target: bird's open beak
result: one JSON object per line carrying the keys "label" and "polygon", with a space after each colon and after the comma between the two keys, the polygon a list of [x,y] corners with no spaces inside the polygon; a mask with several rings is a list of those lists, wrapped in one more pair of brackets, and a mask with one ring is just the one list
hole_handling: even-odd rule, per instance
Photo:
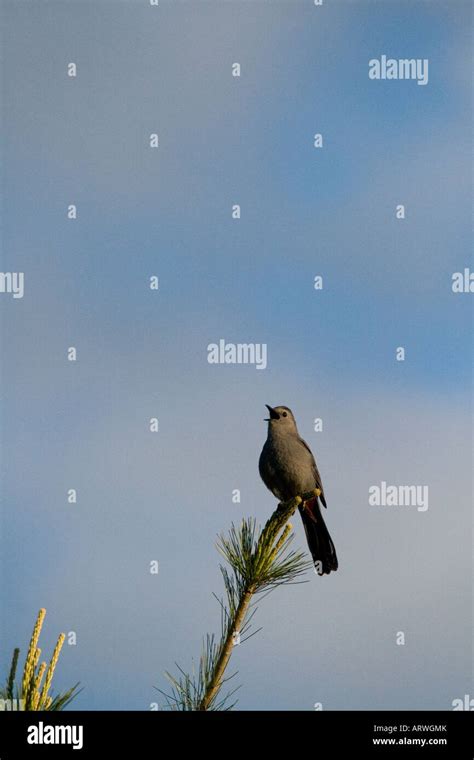
{"label": "bird's open beak", "polygon": [[271,419],[279,419],[279,415],[272,407],[267,404],[265,404],[265,405],[269,411],[270,415],[270,418],[266,418],[265,421],[269,421]]}

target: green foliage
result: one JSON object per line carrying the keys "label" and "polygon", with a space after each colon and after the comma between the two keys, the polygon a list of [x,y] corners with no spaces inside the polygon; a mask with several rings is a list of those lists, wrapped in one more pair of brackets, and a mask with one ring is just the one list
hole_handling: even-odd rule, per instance
{"label": "green foliage", "polygon": [[20,685],[16,685],[17,668],[20,650],[15,647],[9,672],[5,687],[0,687],[0,700],[15,700],[25,711],[61,711],[77,696],[79,684],[76,684],[64,693],[60,693],[54,696],[49,693],[54,673],[65,638],[64,633],[59,636],[49,664],[39,662],[41,651],[38,647],[39,638],[46,613],[46,609],[41,609],[36,620],[25,661],[22,678]]}
{"label": "green foliage", "polygon": [[218,536],[217,548],[229,566],[220,565],[225,591],[225,599],[218,599],[221,610],[221,630],[219,639],[208,633],[204,640],[198,667],[189,674],[176,665],[180,674],[176,677],[167,672],[166,676],[171,684],[171,694],[159,690],[166,698],[164,709],[184,711],[202,710],[211,711],[232,709],[237,702],[230,702],[238,687],[221,697],[221,689],[235,674],[225,678],[225,671],[234,647],[235,635],[241,644],[259,631],[249,632],[256,609],[253,597],[270,592],[279,586],[299,582],[301,577],[313,564],[302,553],[288,549],[292,541],[291,525],[286,523],[302,501],[314,497],[314,491],[280,504],[261,532],[253,518],[244,519],[239,526],[232,525],[227,536]]}

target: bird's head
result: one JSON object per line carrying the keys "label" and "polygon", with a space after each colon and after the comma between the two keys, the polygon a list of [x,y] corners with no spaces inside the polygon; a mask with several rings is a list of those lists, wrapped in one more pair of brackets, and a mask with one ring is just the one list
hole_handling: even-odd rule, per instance
{"label": "bird's head", "polygon": [[296,423],[292,412],[287,406],[280,406],[272,407],[266,404],[270,416],[264,420],[269,422],[269,429],[280,432],[296,431]]}

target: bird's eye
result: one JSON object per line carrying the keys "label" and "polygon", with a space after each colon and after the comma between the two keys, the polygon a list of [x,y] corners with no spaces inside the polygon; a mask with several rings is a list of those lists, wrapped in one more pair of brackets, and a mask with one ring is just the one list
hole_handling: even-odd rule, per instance
{"label": "bird's eye", "polygon": [[283,412],[282,416],[285,417],[287,417],[287,412]]}

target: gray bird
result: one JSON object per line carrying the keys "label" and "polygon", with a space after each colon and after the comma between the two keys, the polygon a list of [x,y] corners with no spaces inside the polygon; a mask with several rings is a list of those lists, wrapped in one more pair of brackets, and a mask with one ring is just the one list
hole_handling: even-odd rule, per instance
{"label": "gray bird", "polygon": [[286,501],[296,496],[317,488],[321,490],[321,495],[304,503],[299,506],[309,548],[318,574],[323,575],[337,570],[338,564],[335,547],[321,513],[319,500],[327,507],[320,475],[313,455],[307,444],[299,435],[293,414],[287,406],[272,407],[267,405],[270,417],[265,420],[268,424],[268,434],[259,459],[259,471],[264,484],[281,501]]}

